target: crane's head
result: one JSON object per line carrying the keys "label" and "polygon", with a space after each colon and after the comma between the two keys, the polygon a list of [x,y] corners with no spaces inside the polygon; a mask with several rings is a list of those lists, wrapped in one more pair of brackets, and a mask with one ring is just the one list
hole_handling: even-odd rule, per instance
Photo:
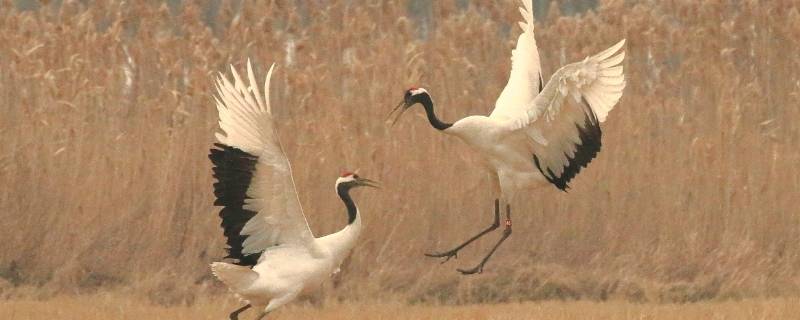
{"label": "crane's head", "polygon": [[393,119],[392,126],[396,123],[404,112],[412,106],[418,103],[421,103],[426,100],[430,100],[430,96],[426,89],[421,87],[411,87],[405,91],[403,99],[387,116],[387,120],[396,110],[401,109],[394,120]]}
{"label": "crane's head", "polygon": [[340,177],[336,181],[336,189],[338,193],[340,189],[344,191],[349,190],[355,187],[362,187],[362,186],[375,188],[379,188],[376,181],[361,177],[356,173],[348,171],[343,171]]}

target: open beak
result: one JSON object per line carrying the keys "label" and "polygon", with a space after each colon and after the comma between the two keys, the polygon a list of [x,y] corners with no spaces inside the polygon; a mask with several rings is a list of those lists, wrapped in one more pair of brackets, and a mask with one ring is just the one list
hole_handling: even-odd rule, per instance
{"label": "open beak", "polygon": [[394,126],[394,125],[399,119],[402,114],[407,110],[409,106],[407,102],[405,101],[401,101],[397,106],[392,109],[385,120],[389,120],[390,117],[391,119],[392,114],[396,112],[398,109],[400,110],[394,120],[393,120],[391,125]]}
{"label": "open beak", "polygon": [[363,178],[359,178],[357,181],[358,185],[363,186],[370,187],[378,189],[380,189],[380,186],[379,186],[377,181],[374,181],[369,179]]}

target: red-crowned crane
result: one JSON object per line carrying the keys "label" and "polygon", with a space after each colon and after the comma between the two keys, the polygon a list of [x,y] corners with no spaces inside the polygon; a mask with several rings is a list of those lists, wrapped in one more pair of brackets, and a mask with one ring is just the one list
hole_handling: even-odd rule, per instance
{"label": "red-crowned crane", "polygon": [[431,125],[437,130],[457,137],[480,152],[491,170],[499,198],[495,203],[494,224],[451,250],[426,255],[432,257],[444,258],[444,262],[455,256],[465,246],[500,226],[500,198],[506,203],[505,231],[499,240],[475,268],[457,270],[463,274],[482,273],[485,264],[500,245],[511,233],[510,206],[524,191],[545,185],[551,184],[562,190],[566,190],[571,179],[596,156],[602,146],[600,125],[621,97],[625,84],[622,64],[625,52],[619,52],[625,43],[624,39],[611,47],[580,62],[569,64],[560,68],[544,86],[541,74],[540,60],[534,34],[533,14],[530,0],[522,0],[520,10],[525,20],[519,23],[523,30],[512,53],[512,67],[508,82],[495,103],[495,108],[489,116],[469,116],[452,123],[447,123],[437,118],[431,96],[426,89],[413,87],[405,91],[403,100],[389,115],[400,109],[394,121],[398,120],[405,110],[416,104],[422,104]]}
{"label": "red-crowned crane", "polygon": [[228,286],[246,305],[230,313],[230,319],[238,319],[238,314],[251,307],[260,311],[259,318],[296,298],[300,293],[316,288],[336,270],[355,245],[362,228],[360,213],[349,193],[352,189],[362,186],[376,187],[375,182],[346,171],[335,181],[335,191],[344,203],[347,215],[347,226],[335,233],[316,239],[307,223],[298,198],[289,162],[281,147],[274,125],[269,98],[269,85],[274,65],[269,70],[264,87],[263,99],[256,84],[249,60],[247,67],[249,86],[244,83],[232,66],[233,84],[221,73],[217,82],[216,106],[219,114],[219,125],[222,132],[216,135],[218,142],[210,151],[209,157],[214,166],[213,173],[217,181],[214,185],[215,205],[223,207],[219,213],[228,247],[228,258],[233,259],[233,263],[215,262],[210,265],[214,275]]}

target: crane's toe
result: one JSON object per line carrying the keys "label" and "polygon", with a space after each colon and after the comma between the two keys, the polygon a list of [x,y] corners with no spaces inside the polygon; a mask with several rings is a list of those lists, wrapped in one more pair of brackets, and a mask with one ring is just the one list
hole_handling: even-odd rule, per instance
{"label": "crane's toe", "polygon": [[439,253],[425,253],[424,255],[428,257],[440,258],[444,258],[440,263],[442,264],[447,262],[448,261],[452,258],[458,258],[458,254],[457,256],[458,251],[456,250],[452,250],[448,251]]}
{"label": "crane's toe", "polygon": [[470,269],[465,269],[457,268],[457,271],[461,273],[462,275],[466,275],[479,274],[483,272],[483,262],[475,267]]}

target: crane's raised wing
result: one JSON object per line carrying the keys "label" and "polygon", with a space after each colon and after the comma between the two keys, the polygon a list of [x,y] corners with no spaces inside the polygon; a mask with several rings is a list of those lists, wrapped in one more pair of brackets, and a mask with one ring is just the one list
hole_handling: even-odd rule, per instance
{"label": "crane's raised wing", "polygon": [[236,259],[240,265],[255,265],[263,251],[274,245],[295,245],[305,247],[316,253],[314,237],[308,225],[299,202],[289,162],[281,147],[273,122],[269,97],[269,85],[274,65],[270,68],[264,84],[265,94],[262,98],[256,83],[249,60],[247,68],[249,85],[245,84],[232,66],[233,83],[222,74],[218,77],[216,103],[219,116],[219,125],[222,132],[215,134],[218,141],[209,156],[214,166],[213,171],[217,181],[214,185],[216,200],[215,205],[223,207],[219,214],[227,241],[229,254],[226,258]]}
{"label": "crane's raised wing", "polygon": [[516,46],[512,53],[512,67],[507,84],[496,101],[495,108],[491,113],[490,117],[500,120],[508,119],[516,114],[516,109],[531,102],[542,89],[543,82],[541,72],[540,59],[534,33],[534,18],[531,0],[521,0],[522,4],[519,10],[525,20],[518,22],[523,31],[518,38]]}
{"label": "crane's raised wing", "polygon": [[625,43],[625,39],[596,55],[587,58],[583,61],[567,65],[558,70],[546,85],[541,93],[530,103],[519,107],[517,114],[505,123],[510,131],[521,131],[533,141],[533,161],[545,178],[560,189],[565,190],[569,181],[596,156],[601,147],[601,136],[600,123],[605,121],[607,115],[620,99],[625,85],[622,63],[625,53],[619,51]]}

